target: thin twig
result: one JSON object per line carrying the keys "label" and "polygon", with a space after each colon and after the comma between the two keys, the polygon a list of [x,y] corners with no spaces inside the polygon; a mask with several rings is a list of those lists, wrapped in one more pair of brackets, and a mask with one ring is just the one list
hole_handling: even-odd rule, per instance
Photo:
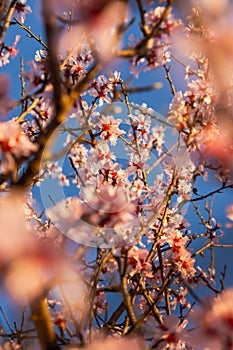
{"label": "thin twig", "polygon": [[33,38],[34,39],[38,42],[39,42],[47,51],[48,47],[45,43],[41,38],[40,36],[36,36],[31,30],[30,27],[27,27],[22,23],[15,17],[14,16],[14,21],[21,26],[19,27],[26,31],[29,35],[28,36],[29,38]]}

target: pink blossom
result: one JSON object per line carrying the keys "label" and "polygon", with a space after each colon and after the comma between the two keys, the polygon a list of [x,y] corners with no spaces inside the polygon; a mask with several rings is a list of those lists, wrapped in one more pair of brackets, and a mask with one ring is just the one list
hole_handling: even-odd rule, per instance
{"label": "pink blossom", "polygon": [[132,198],[136,198],[135,199],[140,197],[143,192],[147,192],[147,190],[143,181],[139,179],[137,180],[135,180],[132,185],[131,189],[132,191],[135,195],[132,195]]}
{"label": "pink blossom", "polygon": [[201,0],[200,3],[200,5],[208,15],[209,16],[218,16],[225,13],[224,12],[228,9],[229,4],[229,0],[223,0],[220,2],[217,0]]}
{"label": "pink blossom", "polygon": [[[145,17],[146,21],[146,24],[152,29],[160,19],[162,16],[165,9],[165,7],[159,6],[155,8],[153,8],[147,12]],[[176,20],[174,19],[172,14],[170,10],[168,14],[166,17],[162,22],[160,25],[161,30],[163,30],[165,34],[170,35],[171,31],[176,27],[181,24],[181,21],[180,20]]]}
{"label": "pink blossom", "polygon": [[[23,196],[19,193],[20,194],[14,193],[16,194],[9,194],[5,197],[1,196],[0,199],[0,220],[1,224],[0,237],[0,265],[5,264],[19,255],[23,253],[22,252],[27,245],[30,245],[30,241],[27,232],[23,209]],[[12,221],[12,213],[14,218]]]}
{"label": "pink blossom", "polygon": [[103,168],[108,169],[114,171],[113,168],[113,160],[116,160],[116,156],[115,156],[114,152],[111,151],[107,143],[103,142],[99,142],[96,147],[91,149],[90,152],[90,157],[88,158],[88,162],[91,170],[94,174],[98,174],[100,170],[101,169]]}
{"label": "pink blossom", "polygon": [[[80,294],[75,291],[75,298],[81,300],[81,283],[78,273],[74,271],[73,267],[64,260],[62,254],[56,249],[51,241],[45,239],[40,241],[31,238],[32,242],[30,246],[25,247],[21,255],[12,260],[8,266],[6,275],[4,281],[4,285],[17,302],[24,304],[26,300],[32,300],[36,297],[41,294],[44,289],[47,289],[52,277],[53,277],[62,282],[66,279],[70,278],[70,283],[69,287],[66,286],[67,291],[66,292],[69,297],[69,291],[71,287],[71,280],[75,285],[79,284],[80,288]],[[72,294],[73,290],[71,290],[70,294]],[[74,301],[70,298],[70,302]]]}
{"label": "pink blossom", "polygon": [[131,349],[138,350],[142,350],[142,344],[140,344],[140,340],[138,340],[135,338],[125,338],[127,337],[116,339],[118,338],[110,337],[109,335],[109,337],[95,341],[88,346],[87,350],[127,350]]}
{"label": "pink blossom", "polygon": [[15,7],[16,16],[22,24],[25,20],[27,14],[31,14],[32,12],[32,10],[30,6],[28,5],[26,5],[26,0],[19,0],[21,1],[17,1]]}
{"label": "pink blossom", "polygon": [[159,156],[162,154],[162,145],[163,145],[165,141],[164,142],[165,132],[165,127],[164,127],[160,125],[153,128],[152,129],[153,141],[153,145],[157,151]]}
{"label": "pink blossom", "polygon": [[33,234],[33,230],[30,224],[26,222],[23,204],[25,199],[22,193],[16,191],[16,193],[9,193],[0,197],[0,220],[1,224],[0,237],[0,265],[2,274],[2,281],[4,285],[16,302],[23,303],[27,300],[31,300],[40,294],[44,288],[47,288],[47,284],[54,275],[54,271],[53,267],[56,266],[56,270],[55,274],[57,278],[63,279],[65,271],[71,271],[71,266],[66,263],[63,259],[61,253],[55,250],[51,240],[42,240],[36,239]]}
{"label": "pink blossom", "polygon": [[4,285],[17,302],[21,302],[25,303],[26,298],[32,299],[41,292],[51,277],[51,266],[56,266],[61,272],[61,255],[57,261],[58,256],[52,246],[47,240],[45,245],[35,239],[32,234],[32,228],[26,222],[23,207],[24,198],[21,192],[10,194],[0,197],[0,220],[1,224],[0,237],[0,261],[1,271],[4,272],[2,279]]}
{"label": "pink blossom", "polygon": [[129,268],[128,266],[129,274],[132,276],[137,273],[142,273],[146,275],[147,277],[152,276],[152,268],[151,264],[147,259],[149,253],[147,249],[139,249],[138,247],[134,246],[129,250],[128,254],[128,258]]}
{"label": "pink blossom", "polygon": [[208,111],[216,100],[216,92],[214,88],[212,81],[208,81],[204,78],[201,79],[196,79],[191,81],[187,84],[189,89],[184,94],[184,95],[188,100],[189,104],[192,108],[199,107],[200,109],[200,118],[207,120],[209,119]]}
{"label": "pink blossom", "polygon": [[[15,40],[12,46],[4,46],[4,49],[1,51],[0,56],[0,67],[1,67],[10,63],[9,57],[10,59],[10,57],[14,58],[17,55],[18,51],[16,48],[16,46],[20,38],[20,35],[16,35],[15,38]],[[5,50],[5,54],[4,52]]]}
{"label": "pink blossom", "polygon": [[167,315],[165,316],[164,317],[164,322],[155,329],[155,333],[154,340],[155,344],[157,344],[156,348],[163,350],[161,349],[180,350],[185,349],[185,342],[188,338],[188,336],[185,330],[184,329],[187,325],[188,321],[184,321],[181,323],[178,317],[177,317],[173,315]]}
{"label": "pink blossom", "polygon": [[57,178],[60,173],[61,173],[62,169],[63,168],[59,166],[58,161],[52,162],[53,161],[49,161],[45,163],[43,168],[41,170],[41,175],[43,172],[43,177],[47,178],[51,178],[53,179]]}
{"label": "pink blossom", "polygon": [[54,111],[54,109],[52,101],[48,98],[46,98],[42,97],[36,105],[34,109],[30,112],[30,114],[36,117],[38,121],[39,124],[43,127],[45,127],[48,123],[52,116]]}
{"label": "pink blossom", "polygon": [[52,241],[56,247],[60,247],[63,241],[64,237],[61,233],[54,225],[50,224],[48,229],[42,234],[42,238],[44,234],[44,238],[45,237]]}
{"label": "pink blossom", "polygon": [[[129,202],[127,192],[122,189],[115,188],[107,183],[101,187],[96,191],[90,188],[83,188],[83,195],[86,202],[83,207],[83,210],[89,212],[89,218],[90,222],[96,225],[100,225],[106,227],[115,227],[120,226],[134,219],[134,215],[136,208],[135,204],[133,202]],[[97,209],[99,216],[98,219],[95,213]],[[88,203],[91,204],[92,208],[88,206]]]}
{"label": "pink blossom", "polygon": [[98,312],[103,313],[107,306],[106,295],[106,293],[102,291],[98,291],[97,290],[96,295],[94,302],[94,306],[97,310]]}
{"label": "pink blossom", "polygon": [[62,173],[62,168],[57,161],[54,162],[50,161],[49,161],[44,164],[44,166],[40,169],[39,180],[40,181],[36,184],[39,186],[41,181],[40,179],[49,179],[47,178],[58,179],[59,181],[59,185],[63,187],[64,186],[69,186],[70,184],[69,180],[66,175]]}
{"label": "pink blossom", "polygon": [[70,185],[69,180],[66,175],[65,175],[61,173],[59,175],[58,173],[59,185],[63,187],[64,186],[68,186]]}
{"label": "pink blossom", "polygon": [[119,126],[122,121],[121,119],[115,119],[112,115],[106,116],[104,116],[102,115],[98,123],[98,128],[100,131],[100,137],[105,140],[110,141],[112,145],[116,145],[117,140],[120,135],[125,134],[125,131],[119,129]]}
{"label": "pink blossom", "polygon": [[118,83],[122,80],[121,77],[121,73],[119,71],[115,71],[110,75],[109,79],[110,83],[114,85],[113,86]]}
{"label": "pink blossom", "polygon": [[17,344],[16,342],[11,340],[12,341],[6,341],[1,347],[0,345],[0,350],[19,350],[21,349],[21,345]]}
{"label": "pink blossom", "polygon": [[[145,20],[147,29],[149,33],[154,31],[153,35],[148,42],[146,48],[141,55],[136,55],[132,61],[131,70],[137,77],[139,72],[153,69],[157,68],[166,64],[166,62],[170,62],[170,57],[169,46],[170,48],[169,38],[175,28],[181,26],[181,21],[174,19],[170,10],[168,13],[160,24],[161,25],[157,26],[164,12],[165,8],[160,6],[151,9],[145,13]],[[134,47],[138,44],[134,42]],[[156,28],[158,30],[153,30]]]}
{"label": "pink blossom", "polygon": [[129,158],[128,166],[127,170],[128,174],[132,174],[136,172],[139,174],[141,174],[143,170],[146,170],[148,166],[147,164],[146,164],[150,157],[150,153],[148,149],[142,149],[139,156],[138,152],[134,151],[132,153],[132,149],[130,149],[131,151],[129,154]]}
{"label": "pink blossom", "polygon": [[82,165],[86,163],[87,158],[88,154],[88,150],[87,149],[83,144],[75,143],[72,147],[70,151],[70,155],[72,159],[73,162],[77,168],[81,167]]}
{"label": "pink blossom", "polygon": [[118,44],[118,28],[123,24],[126,19],[127,15],[127,8],[126,4],[119,1],[104,1],[100,0],[97,5],[95,1],[89,0],[90,1],[79,3],[78,9],[81,14],[81,19],[84,25],[87,37],[91,35],[93,37],[93,41],[96,47],[96,52],[100,58],[102,62],[107,62],[114,57],[114,52]]}
{"label": "pink blossom", "polygon": [[146,58],[142,58],[138,59],[138,57],[137,57],[132,60],[132,64],[130,68],[132,74],[134,74],[138,78],[138,74],[142,71],[152,70],[165,65],[166,63],[170,62],[170,52],[168,51],[169,47],[169,46],[163,43],[162,43],[158,38],[153,45],[155,47],[148,50],[148,52]]}
{"label": "pink blossom", "polygon": [[116,163],[110,167],[105,165],[107,167],[105,167],[100,170],[100,174],[97,179],[97,183],[102,186],[104,184],[110,184],[119,188],[121,187],[126,189],[128,188],[127,183],[128,185],[127,173],[125,170],[121,169],[121,165],[120,165]]}
{"label": "pink blossom", "polygon": [[204,346],[208,349],[222,350],[224,348],[231,349],[233,345],[233,311],[232,307],[233,293],[233,289],[226,289],[219,295],[214,299],[209,298],[205,300],[204,306],[192,312],[191,319],[196,323],[198,327],[196,330],[192,330],[190,333],[191,338],[194,345]]}
{"label": "pink blossom", "polygon": [[27,119],[21,123],[21,125],[23,133],[27,136],[30,141],[35,142],[37,138],[40,131],[40,128],[37,121],[34,119],[31,120]]}
{"label": "pink blossom", "polygon": [[[170,245],[173,251],[173,252],[177,252],[181,249],[184,248],[188,240],[188,237],[182,235],[182,232],[176,229],[173,232],[170,225],[168,225],[168,227],[167,232],[163,235],[161,236],[160,240],[161,244],[162,244],[166,243]],[[166,229],[165,230],[166,232]]]}
{"label": "pink blossom", "polygon": [[175,296],[174,295],[174,299],[169,303],[172,305],[172,309],[175,310],[177,306],[178,305],[182,305],[183,308],[189,308],[191,306],[189,302],[187,300],[185,296],[188,294],[188,290],[183,288],[184,287],[180,286],[178,291],[177,292],[173,291]]}
{"label": "pink blossom", "polygon": [[[64,63],[62,63],[61,68],[64,78],[70,83],[68,84],[74,85],[86,75],[88,67],[93,60],[92,54],[87,45],[81,45],[81,47],[77,52],[72,55],[68,55],[64,60]],[[70,36],[71,35],[69,32],[69,38],[64,38],[66,41],[64,44],[67,46],[67,41],[67,40],[71,41]]]}
{"label": "pink blossom", "polygon": [[96,80],[92,81],[91,85],[91,89],[89,91],[90,96],[93,96],[97,98],[99,103],[99,106],[102,106],[104,102],[111,103],[111,102],[113,95],[113,86],[111,82],[103,75],[99,75]]}
{"label": "pink blossom", "polygon": [[111,244],[116,240],[118,245],[122,240],[122,243],[130,237],[131,231],[134,237],[137,233],[138,225],[136,218],[136,203],[130,202],[128,192],[121,188],[116,188],[108,184],[106,184],[97,189],[92,186],[83,187],[80,195],[82,199],[76,198],[72,198],[68,201],[63,201],[57,204],[54,208],[50,208],[47,212],[48,216],[61,231],[77,242],[81,242],[95,244]]}
{"label": "pink blossom", "polygon": [[30,70],[28,71],[24,71],[24,75],[23,73],[25,79],[28,83],[27,90],[29,93],[32,89],[33,90],[42,84],[44,84],[46,83],[47,73],[47,69],[46,65],[44,61],[40,62],[31,61],[27,63],[30,67]]}
{"label": "pink blossom", "polygon": [[175,95],[169,107],[170,111],[168,116],[168,120],[173,123],[174,126],[180,131],[181,131],[187,128],[187,124],[186,123],[187,119],[184,118],[187,116],[187,106],[182,92],[180,91],[178,91]]}
{"label": "pink blossom", "polygon": [[188,251],[186,247],[181,247],[183,248],[176,250],[172,256],[172,261],[174,262],[175,266],[179,272],[181,272],[182,277],[186,279],[191,277],[195,274],[196,270],[194,266],[195,262],[195,261],[194,257],[193,259],[191,253]]}
{"label": "pink blossom", "polygon": [[138,131],[142,133],[142,135],[144,135],[150,132],[151,120],[145,113],[147,111],[142,110],[142,114],[140,110],[135,110],[135,115],[131,115],[131,121],[134,128]]}
{"label": "pink blossom", "polygon": [[5,174],[15,169],[16,163],[15,158],[20,160],[23,157],[29,157],[32,153],[37,151],[38,147],[36,144],[31,142],[22,132],[19,124],[13,121],[4,122],[0,123],[0,151],[2,152],[1,157],[2,157],[1,164],[1,171]]}
{"label": "pink blossom", "polygon": [[39,49],[41,50],[36,50],[36,53],[34,58],[36,62],[41,62],[45,61],[48,56],[48,53],[46,49]]}

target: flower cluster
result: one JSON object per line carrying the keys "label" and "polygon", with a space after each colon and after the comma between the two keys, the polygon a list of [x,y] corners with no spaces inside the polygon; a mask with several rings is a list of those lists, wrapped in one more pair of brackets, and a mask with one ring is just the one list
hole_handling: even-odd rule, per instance
{"label": "flower cluster", "polygon": [[158,6],[158,7],[150,9],[145,15],[144,34],[146,34],[144,39],[140,42],[135,44],[137,48],[141,48],[141,42],[146,41],[146,44],[133,59],[131,67],[131,71],[137,76],[140,71],[151,70],[163,66],[168,62],[170,62],[170,53],[169,49],[170,45],[170,37],[175,29],[181,25],[181,21],[174,19],[170,9],[167,11],[166,7]]}
{"label": "flower cluster", "polygon": [[31,142],[23,133],[19,124],[13,121],[7,122],[0,122],[0,133],[1,169],[2,174],[8,173],[16,169],[17,163],[19,161],[23,158],[28,158],[30,155],[38,150],[37,144]]}
{"label": "flower cluster", "polygon": [[[221,270],[219,266],[225,256],[214,251],[232,247],[219,222],[223,210],[217,196],[233,189],[232,175],[233,129],[231,124],[233,107],[232,80],[232,32],[228,13],[226,24],[221,18],[227,8],[227,1],[200,1],[206,11],[206,19],[197,3],[192,10],[186,1],[180,12],[179,2],[175,8],[172,0],[138,1],[107,1],[42,1],[42,19],[47,40],[33,33],[34,20],[31,26],[24,26],[26,15],[33,12],[25,0],[1,1],[0,22],[0,67],[16,63],[19,76],[18,92],[8,93],[8,76],[0,75],[0,111],[4,116],[0,123],[0,255],[1,287],[17,304],[31,304],[23,310],[20,323],[13,322],[1,305],[0,312],[4,321],[0,331],[0,337],[4,339],[3,349],[39,348],[70,349],[78,348],[119,350],[131,347],[137,350],[150,349],[192,350],[203,349],[229,350],[233,348],[232,288],[224,289],[230,283],[226,267]],[[27,31],[27,40],[36,41],[39,47],[35,54],[30,52],[31,46],[27,46],[31,61],[11,60],[21,50],[18,31]],[[138,84],[139,71],[150,71],[166,83]],[[225,227],[232,228],[233,207],[231,202],[224,204],[227,221]],[[183,16],[183,11],[190,15],[183,21],[175,19],[175,15]],[[215,298],[206,300],[202,296],[208,292],[214,293]],[[6,45],[9,37],[16,38],[12,46]],[[162,88],[167,97],[160,101],[161,93],[157,89]],[[155,107],[167,112],[165,117],[155,111]],[[133,45],[127,47],[128,37]],[[212,179],[220,181],[216,186]],[[178,81],[183,73],[183,82]],[[140,339],[132,338],[137,333]]]}
{"label": "flower cluster", "polygon": [[72,85],[76,84],[85,77],[86,74],[89,66],[93,61],[93,59],[91,51],[86,49],[86,47],[81,48],[76,54],[69,54],[64,58],[66,59],[61,60],[61,69],[63,77],[67,84],[72,86]]}
{"label": "flower cluster", "polygon": [[119,129],[119,124],[121,123],[121,119],[116,119],[112,116],[101,116],[101,118],[98,124],[98,128],[100,131],[100,137],[105,140],[110,141],[112,145],[115,145],[119,136],[126,133],[125,132],[125,131]]}
{"label": "flower cluster", "polygon": [[213,118],[214,106],[214,102],[216,98],[216,93],[211,83],[210,83],[203,78],[200,78],[187,83],[188,89],[184,94],[180,91],[177,92],[173,99],[172,103],[170,104],[169,121],[173,123],[177,130],[184,133],[192,136],[191,140],[196,138],[200,139],[203,133],[205,133],[205,129],[209,127],[210,123],[215,123]]}
{"label": "flower cluster", "polygon": [[47,78],[47,73],[48,69],[47,68],[46,61],[44,60],[37,62],[34,60],[29,62],[28,61],[28,66],[30,66],[30,70],[26,71],[24,71],[24,77],[27,82],[27,91],[30,92],[36,88],[38,89],[39,87],[44,86],[48,83]]}
{"label": "flower cluster", "polygon": [[92,81],[91,83],[91,87],[89,91],[89,95],[92,96],[94,96],[98,102],[99,107],[103,105],[104,102],[110,103],[113,96],[113,90],[114,86],[112,83],[112,81],[103,75],[99,75],[97,79]]}
{"label": "flower cluster", "polygon": [[91,186],[83,187],[80,195],[81,199],[73,197],[61,202],[54,207],[47,210],[48,216],[64,234],[76,241],[92,245],[104,246],[119,245],[125,244],[129,241],[135,238],[137,231],[136,211],[136,206],[133,202],[129,202],[127,192],[122,189],[115,189],[112,185],[106,184],[96,189]]}
{"label": "flower cluster", "polygon": [[201,308],[194,310],[191,316],[192,320],[198,325],[198,329],[192,331],[190,334],[192,337],[194,344],[198,346],[203,346],[208,349],[213,349],[219,350],[223,348],[230,349],[232,348],[233,340],[232,333],[233,323],[232,302],[233,290],[229,289],[224,291],[218,296],[214,299],[210,300],[206,300],[205,305]]}

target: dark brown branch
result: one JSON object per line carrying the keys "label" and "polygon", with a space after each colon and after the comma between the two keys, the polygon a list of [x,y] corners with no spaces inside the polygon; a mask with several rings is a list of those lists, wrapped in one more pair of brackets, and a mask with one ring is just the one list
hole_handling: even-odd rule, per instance
{"label": "dark brown branch", "polygon": [[197,198],[191,199],[186,201],[189,202],[187,201],[194,202],[199,201],[207,198],[217,193],[221,193],[222,190],[229,188],[233,188],[233,184],[229,184],[231,185],[224,185],[220,188],[212,191],[205,195],[201,195]]}

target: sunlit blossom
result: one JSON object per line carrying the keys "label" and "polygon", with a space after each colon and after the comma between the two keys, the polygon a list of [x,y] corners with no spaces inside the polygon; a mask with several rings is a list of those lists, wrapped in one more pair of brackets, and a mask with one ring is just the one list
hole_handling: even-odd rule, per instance
{"label": "sunlit blossom", "polygon": [[18,53],[18,49],[17,51],[16,46],[18,42],[20,39],[20,35],[16,35],[15,38],[14,42],[12,46],[4,46],[4,49],[1,51],[0,56],[0,67],[4,66],[10,63],[10,57],[14,58]]}
{"label": "sunlit blossom", "polygon": [[26,1],[28,0],[19,0],[21,1],[17,1],[15,7],[16,16],[22,24],[25,20],[27,14],[31,14],[32,12],[32,10],[30,6],[26,4]]}
{"label": "sunlit blossom", "polygon": [[37,151],[38,147],[37,144],[31,142],[22,132],[19,124],[13,121],[4,122],[0,123],[0,139],[1,161],[1,169],[2,173],[6,173],[11,171],[15,169],[16,163],[16,159],[20,160],[23,157],[27,157],[31,154]]}
{"label": "sunlit blossom", "polygon": [[122,121],[121,119],[116,119],[112,116],[111,115],[109,116],[101,116],[100,120],[98,124],[99,129],[101,134],[100,135],[103,139],[111,142],[111,144],[115,145],[119,136],[120,136],[126,133],[124,132],[126,131],[119,129],[119,126]]}
{"label": "sunlit blossom", "polygon": [[194,311],[191,315],[192,320],[197,324],[198,328],[189,333],[192,338],[193,344],[200,346],[204,346],[208,349],[212,349],[221,350],[225,346],[230,349],[233,343],[232,333],[233,321],[232,305],[232,301],[233,289],[227,289],[214,299],[210,299],[206,300],[205,305]]}
{"label": "sunlit blossom", "polygon": [[153,340],[157,346],[155,347],[158,349],[167,349],[180,350],[185,349],[185,342],[187,338],[188,340],[188,336],[185,330],[186,327],[188,322],[187,321],[181,322],[179,320],[176,316],[172,315],[169,315],[164,317],[164,323],[156,327],[154,340]]}

